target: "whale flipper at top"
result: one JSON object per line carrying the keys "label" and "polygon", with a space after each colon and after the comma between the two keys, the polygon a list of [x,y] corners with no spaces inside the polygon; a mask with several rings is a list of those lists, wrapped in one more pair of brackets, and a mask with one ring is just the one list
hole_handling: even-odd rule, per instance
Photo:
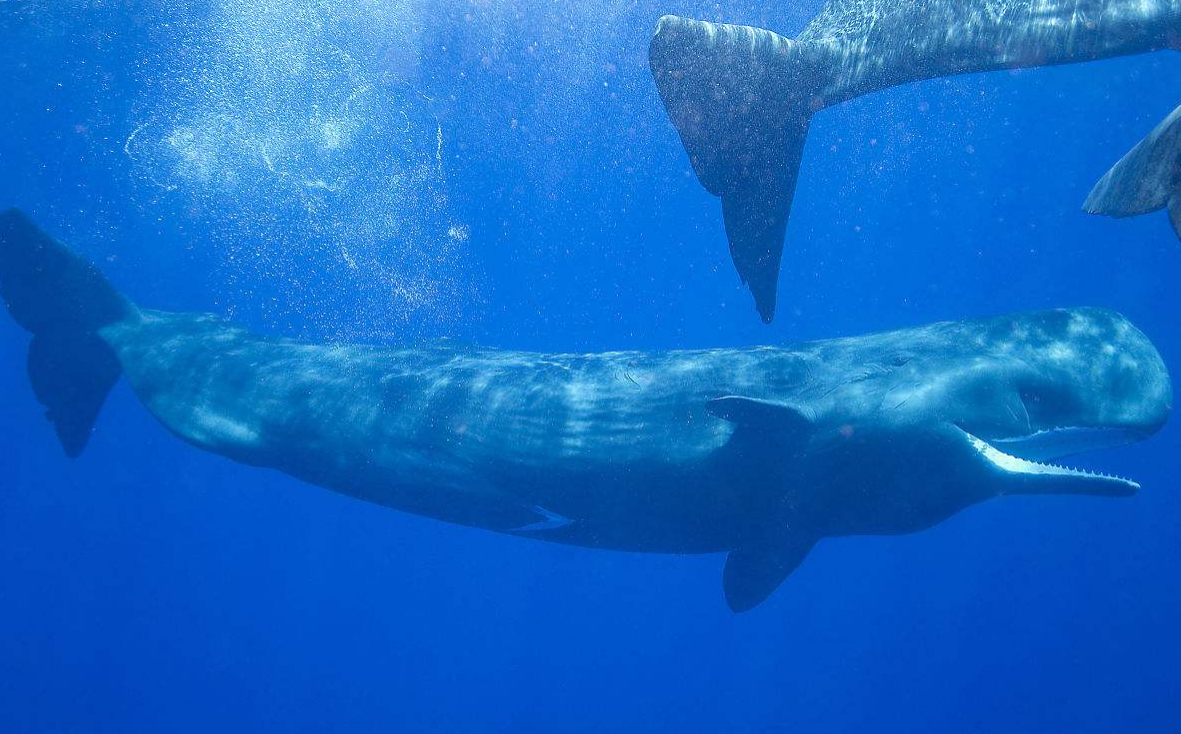
{"label": "whale flipper at top", "polygon": [[1181,0],[927,0],[831,0],[795,40],[767,30],[666,16],[660,20],[649,48],[650,66],[663,102],[704,188],[722,200],[724,222],[734,263],[743,282],[749,284],[762,319],[769,323],[774,316],[778,276],[787,224],[810,119],[817,110],[879,89],[927,78],[1000,69],[1061,64],[1175,47],[1181,37]]}

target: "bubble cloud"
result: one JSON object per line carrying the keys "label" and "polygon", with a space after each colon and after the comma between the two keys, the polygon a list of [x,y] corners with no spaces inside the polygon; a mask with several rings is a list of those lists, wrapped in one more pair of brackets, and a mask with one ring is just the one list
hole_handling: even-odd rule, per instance
{"label": "bubble cloud", "polygon": [[[445,324],[458,318],[475,299],[474,287],[464,269],[468,227],[453,217],[447,195],[443,152],[445,133],[428,98],[411,83],[362,62],[349,50],[381,27],[413,28],[413,9],[388,3],[326,3],[291,0],[218,0],[209,17],[191,17],[171,69],[145,91],[144,102],[124,145],[146,206],[196,219],[207,226],[212,244],[223,249],[227,272],[226,308],[261,308],[264,316],[282,319],[287,311],[316,316],[310,327],[318,336],[351,339],[402,336],[423,324]],[[257,291],[269,293],[265,304],[251,303]],[[382,33],[382,43],[398,35]]]}

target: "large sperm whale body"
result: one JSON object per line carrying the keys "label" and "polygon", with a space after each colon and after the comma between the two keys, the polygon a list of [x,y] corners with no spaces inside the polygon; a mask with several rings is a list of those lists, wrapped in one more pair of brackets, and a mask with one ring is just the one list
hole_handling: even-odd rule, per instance
{"label": "large sperm whale body", "polygon": [[1084,212],[1115,217],[1126,217],[1144,214],[1166,208],[1175,233],[1181,238],[1181,106],[1171,113],[1109,170],[1094,186],[1083,205]]}
{"label": "large sperm whale body", "polygon": [[1116,313],[1093,309],[1063,310],[954,323],[777,348],[719,349],[660,353],[542,354],[486,349],[320,346],[254,335],[214,317],[139,309],[91,265],[39,230],[21,213],[0,213],[0,293],[14,319],[33,335],[27,360],[32,387],[69,456],[82,452],[106,393],[122,373],[148,410],[180,439],[238,462],[272,469],[363,500],[438,519],[525,537],[598,548],[667,553],[729,553],[722,580],[732,609],[750,609],[771,593],[822,537],[912,532],[935,525],[963,508],[998,495],[1028,493],[1131,494],[1135,482],[1044,463],[1057,456],[1144,439],[1165,423],[1171,401],[1171,383],[1158,353],[1146,337]]}
{"label": "large sperm whale body", "polygon": [[700,183],[722,202],[723,217],[732,257],[742,281],[749,285],[762,320],[770,323],[775,311],[778,277],[787,223],[810,119],[820,109],[890,86],[936,77],[1000,69],[1064,64],[1181,46],[1181,0],[830,0],[795,40],[767,30],[666,16],[660,20],[649,49],[651,70],[669,116],[678,131]]}

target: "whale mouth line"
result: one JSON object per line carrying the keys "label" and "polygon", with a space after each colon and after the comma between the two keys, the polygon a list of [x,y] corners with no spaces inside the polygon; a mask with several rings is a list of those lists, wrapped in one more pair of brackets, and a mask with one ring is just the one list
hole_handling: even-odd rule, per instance
{"label": "whale mouth line", "polygon": [[1065,425],[1042,429],[1024,435],[987,439],[990,444],[1006,453],[1022,458],[1035,461],[1055,460],[1069,455],[1127,445],[1147,438],[1146,432],[1127,427]]}
{"label": "whale mouth line", "polygon": [[1021,458],[1005,452],[988,442],[966,431],[961,428],[969,443],[980,455],[994,467],[1007,474],[1037,477],[1068,479],[1111,486],[1120,494],[1131,494],[1140,489],[1140,484],[1125,477],[1052,463]]}

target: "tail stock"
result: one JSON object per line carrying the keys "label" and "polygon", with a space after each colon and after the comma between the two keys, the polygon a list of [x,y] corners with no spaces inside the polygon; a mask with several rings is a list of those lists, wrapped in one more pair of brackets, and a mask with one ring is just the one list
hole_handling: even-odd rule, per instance
{"label": "tail stock", "polygon": [[92,265],[40,230],[19,210],[0,211],[0,294],[15,322],[33,334],[28,353],[28,374],[37,399],[46,409],[46,417],[52,424],[67,455],[77,457],[84,449],[102,404],[122,371],[115,353],[97,332],[104,326],[138,317],[137,309]]}

